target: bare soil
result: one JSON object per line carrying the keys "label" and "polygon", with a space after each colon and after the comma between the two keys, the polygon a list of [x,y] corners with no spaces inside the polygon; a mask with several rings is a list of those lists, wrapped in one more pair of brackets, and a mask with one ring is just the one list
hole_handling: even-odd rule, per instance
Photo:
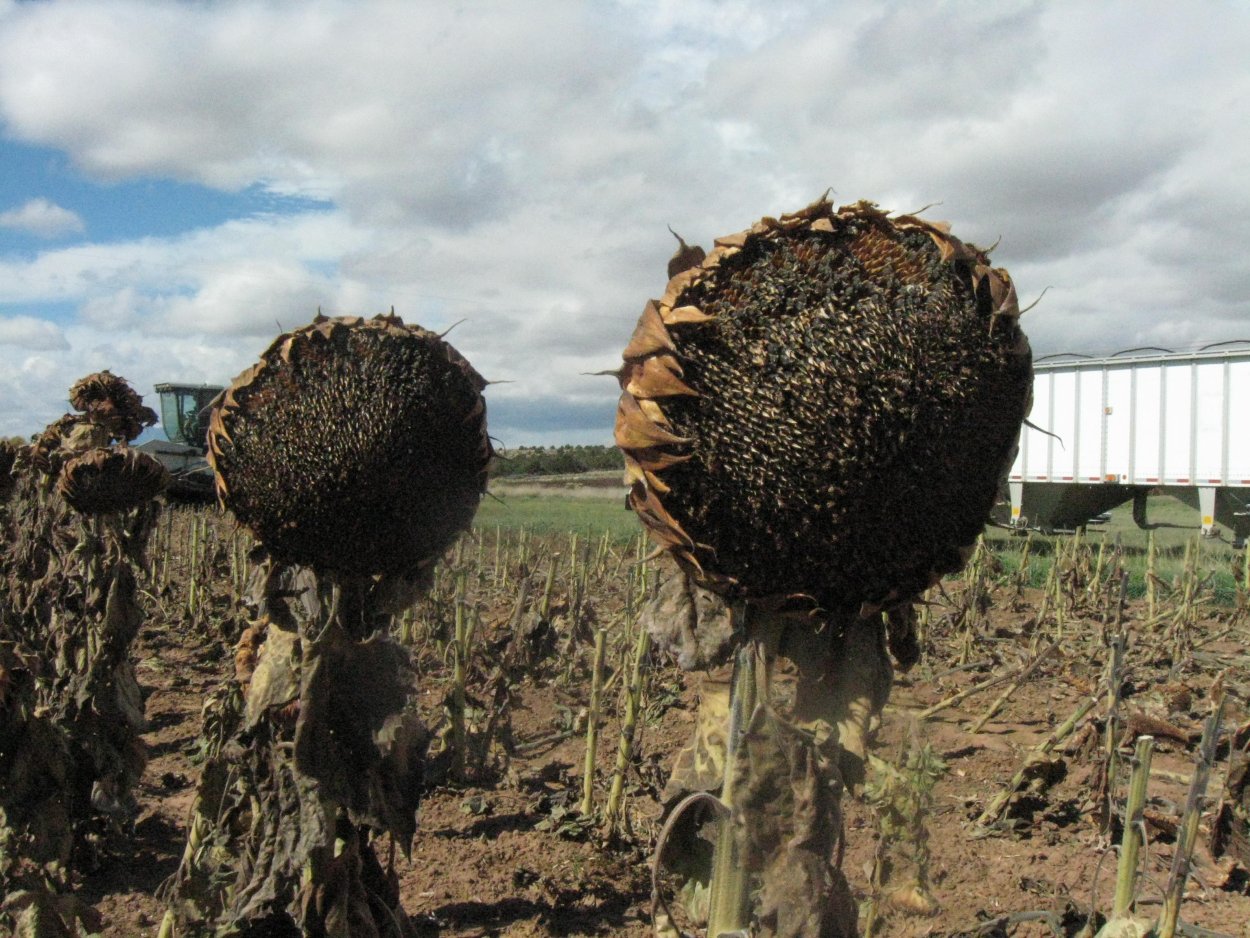
{"label": "bare soil", "polygon": [[[394,851],[406,911],[426,934],[445,936],[650,935],[650,854],[661,810],[658,797],[670,759],[692,731],[695,703],[687,676],[666,666],[655,672],[651,687],[672,689],[671,705],[640,723],[640,757],[629,780],[631,834],[606,847],[596,835],[577,840],[542,828],[556,806],[579,798],[584,744],[579,734],[561,738],[562,719],[583,705],[585,691],[523,687],[512,714],[518,751],[508,766],[472,785],[431,789],[423,802],[410,858]],[[1003,713],[975,736],[965,729],[1000,691],[992,690],[938,714],[919,730],[949,766],[936,788],[934,809],[928,820],[932,890],[941,907],[936,916],[915,917],[887,908],[878,934],[894,936],[947,935],[1054,935],[1045,919],[1011,920],[1013,913],[1050,913],[1068,935],[1075,934],[1092,904],[1107,912],[1114,888],[1115,858],[1088,809],[1089,776],[1099,742],[1062,756],[1051,775],[1013,805],[1016,831],[987,838],[971,838],[971,821],[1020,766],[1025,755],[1095,689],[1103,663],[1083,653],[1044,669],[1012,697]],[[154,936],[164,913],[156,889],[177,868],[198,772],[189,755],[200,729],[200,709],[209,691],[234,672],[229,648],[214,636],[152,627],[143,630],[135,650],[147,699],[149,763],[138,794],[141,809],[132,829],[111,839],[99,867],[81,877],[80,894],[103,915],[105,936]],[[1152,715],[1181,730],[1182,739],[1159,738],[1147,815],[1149,837],[1139,909],[1153,914],[1175,849],[1175,832],[1213,675],[1224,665],[1245,686],[1246,660],[1241,643],[1232,639],[1204,646],[1207,663],[1168,677],[1166,662],[1144,663],[1138,655],[1127,682],[1123,713]],[[1245,876],[1207,853],[1209,810],[1204,821],[1182,919],[1221,935],[1250,936],[1250,905]],[[951,660],[934,655],[897,680],[875,751],[886,760],[895,758],[912,722],[909,714],[986,677],[999,661],[955,671]],[[865,901],[877,835],[872,812],[861,802],[848,798],[845,870],[860,902]],[[617,725],[614,719],[604,729],[598,758],[601,782],[606,781],[616,754]],[[991,611],[989,634],[1011,635],[1026,614],[1003,606]],[[431,720],[436,720],[445,688],[430,674],[422,681]],[[1244,704],[1234,701],[1227,725],[1245,721]],[[1208,792],[1216,798],[1226,770],[1219,764]]]}

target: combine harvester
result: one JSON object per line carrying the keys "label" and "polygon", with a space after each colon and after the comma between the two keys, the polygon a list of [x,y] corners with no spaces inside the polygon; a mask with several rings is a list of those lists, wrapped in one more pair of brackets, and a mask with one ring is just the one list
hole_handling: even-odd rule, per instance
{"label": "combine harvester", "polygon": [[1103,358],[1064,354],[1036,359],[1032,411],[1020,438],[1020,450],[1008,477],[1011,526],[1049,531],[1077,528],[1116,506],[1132,500],[1135,523],[1149,528],[1145,501],[1150,493],[1171,495],[1200,511],[1203,534],[1214,537],[1217,522],[1231,529],[1239,548],[1250,530],[1250,434],[1246,433],[1244,407],[1250,406],[1250,341],[1236,341],[1207,346],[1195,352],[1177,353],[1161,349],[1134,349]]}
{"label": "combine harvester", "polygon": [[191,499],[212,499],[215,494],[213,473],[206,460],[208,418],[212,402],[224,388],[220,386],[163,383],[154,386],[160,397],[161,411],[161,424],[168,441],[152,440],[137,447],[160,461],[171,474],[171,483],[167,491],[173,496]]}

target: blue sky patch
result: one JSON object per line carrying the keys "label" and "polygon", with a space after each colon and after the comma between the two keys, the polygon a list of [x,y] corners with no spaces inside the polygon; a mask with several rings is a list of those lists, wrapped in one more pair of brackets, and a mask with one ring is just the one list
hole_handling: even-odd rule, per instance
{"label": "blue sky patch", "polygon": [[95,181],[76,168],[66,154],[58,150],[0,139],[0,214],[17,210],[33,199],[42,198],[81,217],[85,230],[46,238],[14,227],[0,226],[0,256],[28,256],[54,245],[59,247],[80,243],[107,243],[143,238],[163,238],[194,230],[213,227],[232,219],[271,213],[287,214],[331,206],[327,201],[278,195],[257,184],[238,192],[226,192],[191,183],[152,178],[110,182]]}

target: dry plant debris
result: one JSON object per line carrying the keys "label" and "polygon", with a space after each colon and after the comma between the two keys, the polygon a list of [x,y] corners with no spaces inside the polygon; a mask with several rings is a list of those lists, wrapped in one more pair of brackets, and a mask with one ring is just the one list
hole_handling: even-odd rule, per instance
{"label": "dry plant debris", "polygon": [[146,547],[160,510],[153,500],[169,480],[161,465],[124,445],[156,418],[124,379],[104,372],[80,380],[69,393],[72,404],[83,412],[56,420],[30,447],[3,446],[0,513],[0,885],[10,896],[0,913],[0,924],[37,938],[90,931],[93,918],[72,895],[75,867],[93,863],[103,837],[130,824],[137,808],[132,794],[146,763],[143,704],[129,649],[144,619],[136,577],[146,566]]}

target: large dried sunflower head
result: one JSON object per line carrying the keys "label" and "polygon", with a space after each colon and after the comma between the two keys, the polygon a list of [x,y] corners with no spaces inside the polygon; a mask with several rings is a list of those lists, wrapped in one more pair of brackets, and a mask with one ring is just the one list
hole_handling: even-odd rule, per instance
{"label": "large dried sunflower head", "polygon": [[125,379],[106,370],[83,377],[70,389],[70,403],[75,409],[85,413],[88,420],[107,430],[114,440],[128,442],[138,437],[144,428],[154,425],[158,418],[152,409],[143,405],[141,396],[137,394]]}
{"label": "large dried sunflower head", "polygon": [[805,594],[829,609],[909,598],[944,573],[959,569],[986,520],[1013,454],[1031,391],[1031,358],[1011,280],[979,250],[952,237],[945,226],[906,216],[892,218],[865,201],[836,210],[824,199],[805,209],[716,241],[715,250],[677,266],[662,299],[648,303],[624,355],[616,435],[632,480],[630,502],[656,541],[669,550],[697,580],[737,599]]}
{"label": "large dried sunflower head", "polygon": [[329,571],[356,575],[409,574],[437,558],[471,521],[486,486],[486,468],[492,454],[485,423],[484,382],[463,357],[437,335],[389,315],[371,319],[318,317],[311,325],[278,338],[253,367],[239,376],[220,398],[210,418],[208,457],[216,472],[219,500],[253,531],[276,558]]}
{"label": "large dried sunflower head", "polygon": [[69,459],[61,470],[57,486],[58,493],[76,510],[84,514],[103,514],[126,511],[142,505],[162,492],[169,484],[169,473],[158,461],[145,453],[124,447],[93,449]]}

